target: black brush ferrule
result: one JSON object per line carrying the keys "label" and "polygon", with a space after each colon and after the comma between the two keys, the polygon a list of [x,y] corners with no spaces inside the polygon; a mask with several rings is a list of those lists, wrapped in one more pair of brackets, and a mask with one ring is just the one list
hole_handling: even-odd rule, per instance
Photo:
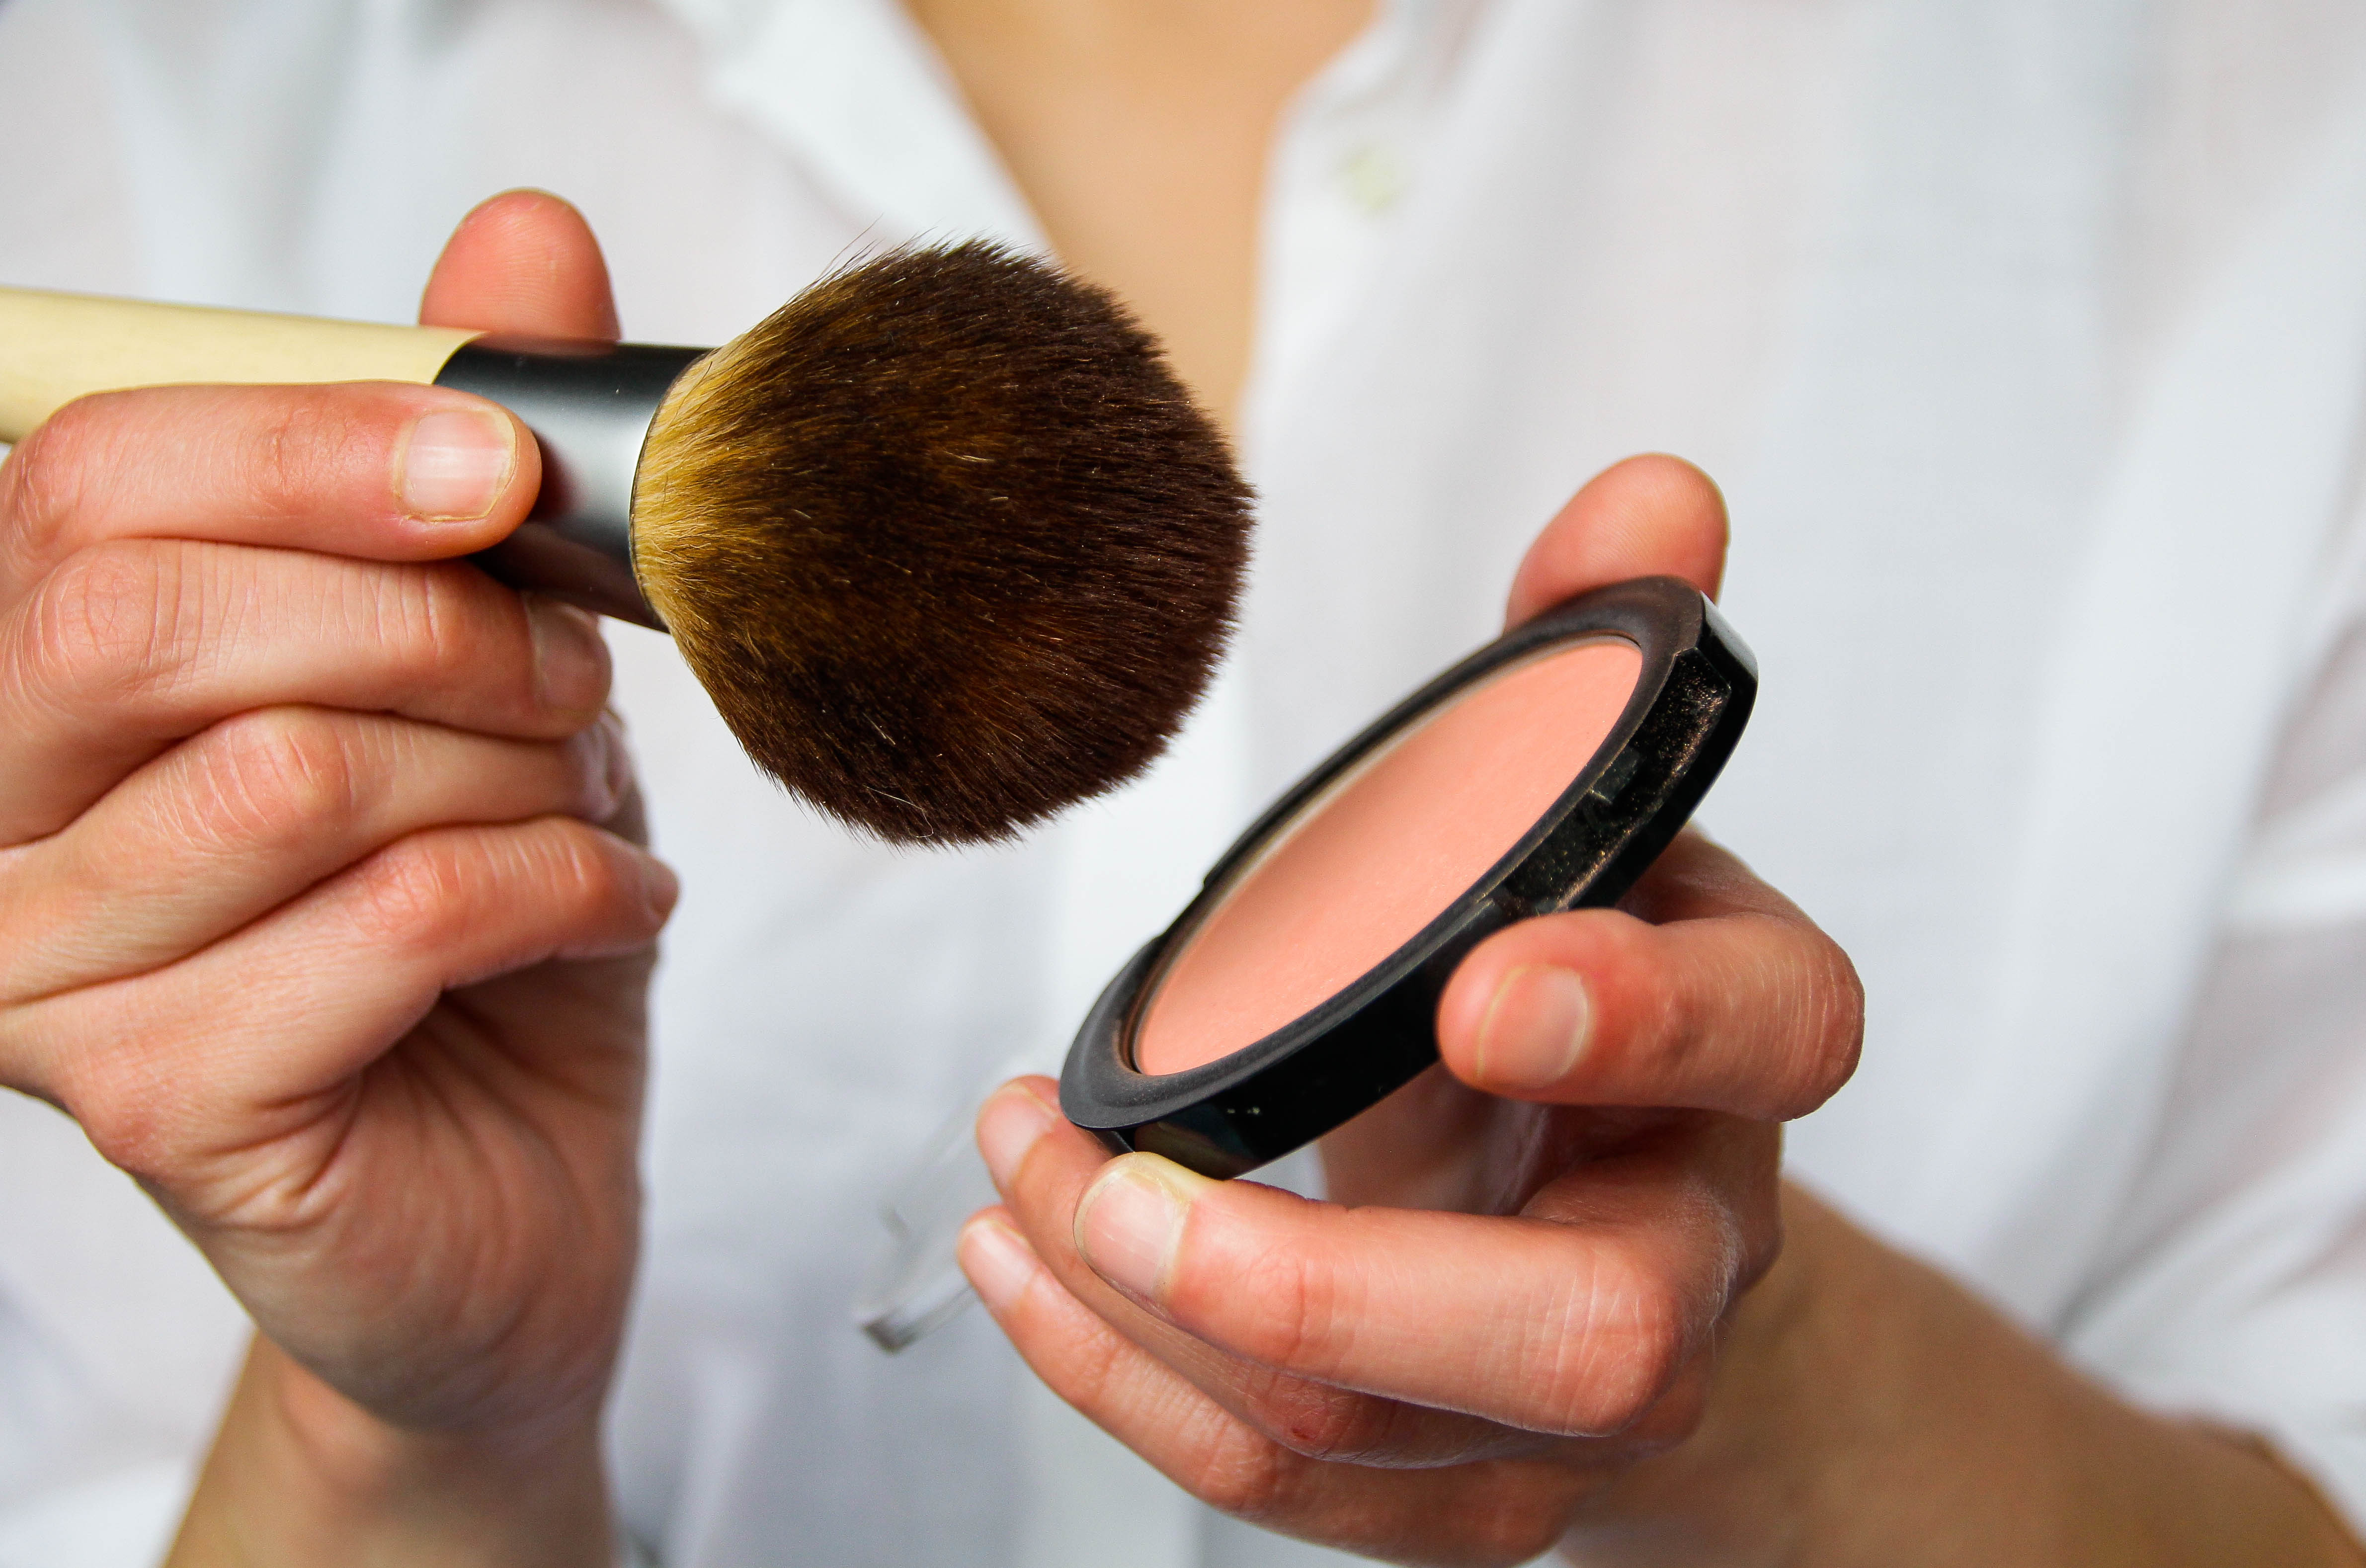
{"label": "black brush ferrule", "polygon": [[514,587],[539,591],[604,615],[660,630],[667,629],[640,590],[634,570],[630,509],[640,455],[654,417],[671,385],[707,349],[493,335],[477,339],[458,348],[436,378],[436,384],[483,396],[514,412],[535,434],[542,453],[541,491],[530,516],[508,538],[475,558],[494,577]]}

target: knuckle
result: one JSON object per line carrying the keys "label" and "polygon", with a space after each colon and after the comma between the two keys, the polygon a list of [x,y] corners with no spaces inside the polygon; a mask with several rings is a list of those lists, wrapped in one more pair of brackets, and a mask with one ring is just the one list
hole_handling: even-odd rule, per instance
{"label": "knuckle", "polygon": [[351,822],[361,811],[366,773],[350,724],[314,708],[278,707],[254,711],[217,725],[201,742],[202,795],[197,810],[198,820],[217,842],[279,847],[313,839],[324,829]]}
{"label": "knuckle", "polygon": [[1721,1174],[1697,1173],[1690,1202],[1693,1234],[1697,1236],[1705,1284],[1721,1292],[1725,1310],[1762,1279],[1779,1255],[1784,1240],[1781,1197],[1782,1156],[1779,1134],[1760,1124],[1744,1129],[1745,1142]]}
{"label": "knuckle", "polygon": [[1116,1407],[1123,1402],[1126,1382],[1122,1353],[1115,1339],[1098,1335],[1078,1346],[1048,1372],[1055,1392],[1074,1407],[1088,1414]]}
{"label": "knuckle", "polygon": [[1660,928],[1629,918],[1603,922],[1596,938],[1606,945],[1606,968],[1628,979],[1624,995],[1629,1024],[1626,1038],[1630,1048],[1643,1047],[1679,1064],[1691,1061],[1716,1032],[1700,989],[1674,982],[1665,937]]}
{"label": "knuckle", "polygon": [[427,567],[384,567],[372,570],[370,587],[359,612],[367,624],[359,628],[389,661],[398,681],[418,690],[508,691],[515,694],[517,706],[531,709],[532,663],[524,638],[501,636],[495,628],[506,619],[496,613],[501,590],[474,567],[441,562]]}
{"label": "knuckle", "polygon": [[170,1170],[176,1121],[165,1083],[147,1068],[143,1055],[129,1052],[107,1052],[76,1065],[61,1089],[61,1099],[96,1151],[109,1163],[136,1178],[152,1180]]}
{"label": "knuckle", "polygon": [[432,952],[447,946],[468,928],[475,905],[476,867],[465,839],[454,834],[422,834],[400,841],[375,854],[358,866],[353,919],[360,940],[405,953]]}
{"label": "knuckle", "polygon": [[1245,1427],[1232,1427],[1221,1435],[1187,1481],[1185,1488],[1204,1504],[1223,1514],[1253,1523],[1268,1523],[1289,1518],[1300,1492],[1296,1482],[1306,1461],[1287,1449]]}
{"label": "knuckle", "polygon": [[618,908],[626,903],[636,891],[636,882],[597,830],[571,818],[552,818],[539,824],[538,840],[544,856],[545,878],[559,904],[574,916],[589,915]]}
{"label": "knuckle", "polygon": [[1859,1064],[1864,1031],[1864,995],[1861,980],[1843,950],[1819,932],[1807,952],[1792,968],[1794,994],[1787,1008],[1792,1037],[1800,1043],[1794,1055],[1795,1066],[1777,1112],[1780,1119],[1792,1119],[1816,1110],[1846,1084]]}
{"label": "knuckle", "polygon": [[0,516],[7,517],[14,549],[21,560],[46,560],[73,537],[76,520],[87,503],[91,486],[115,468],[109,458],[120,399],[112,393],[80,398],[58,409],[17,444],[0,471]]}
{"label": "knuckle", "polygon": [[1696,1357],[1689,1362],[1673,1385],[1642,1419],[1622,1435],[1621,1454],[1638,1461],[1675,1449],[1696,1435],[1707,1418],[1711,1391],[1713,1366],[1708,1358]]}
{"label": "knuckle", "polygon": [[1645,1418],[1682,1374],[1692,1348],[1687,1300],[1678,1288],[1656,1272],[1633,1261],[1604,1260],[1583,1283],[1582,1298],[1564,1320],[1575,1325],[1546,1356],[1541,1388],[1543,1429],[1569,1436],[1596,1436],[1623,1432]]}
{"label": "knuckle", "polygon": [[39,581],[26,614],[26,656],[49,682],[75,692],[128,676],[150,663],[162,643],[170,643],[182,610],[179,553],[141,542],[109,542],[76,551]]}
{"label": "knuckle", "polygon": [[462,674],[470,661],[468,649],[462,648],[447,602],[451,592],[434,569],[411,570],[372,568],[356,610],[366,625],[364,628],[406,677],[422,683],[450,680]]}
{"label": "knuckle", "polygon": [[1531,1495],[1508,1497],[1497,1506],[1482,1511],[1473,1522],[1472,1561],[1503,1568],[1514,1568],[1543,1559],[1568,1532],[1570,1506],[1557,1495]]}
{"label": "knuckle", "polygon": [[[1295,1497],[1293,1482],[1305,1461],[1209,1402],[1191,1400],[1167,1405],[1166,1456],[1161,1465],[1184,1490],[1218,1511],[1254,1520],[1273,1518],[1288,1513]],[[1056,1393],[1071,1406],[1098,1420],[1130,1404],[1128,1352],[1114,1336],[1098,1336],[1042,1370]]]}
{"label": "knuckle", "polygon": [[1607,912],[1610,918],[1594,919],[1585,931],[1591,949],[1583,969],[1600,979],[1596,1037],[1605,1047],[1588,1063],[1582,1056],[1580,1071],[1599,1070],[1617,1077],[1635,1073],[1661,1082],[1690,1083],[1731,1044],[1729,1031],[1722,1025],[1719,1000],[1726,988],[1688,974],[1663,929],[1620,912]]}
{"label": "knuckle", "polygon": [[1368,1396],[1329,1389],[1295,1379],[1280,1379],[1265,1392],[1258,1426],[1269,1438],[1292,1453],[1312,1461],[1353,1462],[1384,1453],[1393,1428],[1387,1404]]}
{"label": "knuckle", "polygon": [[438,829],[413,835],[377,852],[356,868],[355,923],[361,939],[411,954],[439,953],[454,948],[488,919],[519,931],[539,931],[551,935],[613,924],[619,912],[643,909],[636,875],[605,848],[599,831],[569,818],[546,818],[511,827]]}
{"label": "knuckle", "polygon": [[166,678],[184,652],[197,613],[191,601],[190,562],[186,548],[148,541],[112,541],[74,552],[43,578],[28,602],[23,625],[25,677],[38,689],[79,705],[128,695],[135,687]]}
{"label": "knuckle", "polygon": [[1293,1248],[1266,1247],[1249,1259],[1231,1259],[1223,1280],[1210,1281],[1221,1301],[1256,1303],[1256,1310],[1242,1315],[1227,1337],[1237,1353],[1264,1367],[1317,1373],[1350,1347],[1340,1344],[1342,1334],[1352,1334],[1354,1314],[1342,1312],[1338,1276],[1317,1258]]}
{"label": "knuckle", "polygon": [[327,387],[286,389],[271,400],[246,439],[232,451],[232,485],[268,511],[282,514],[310,514],[323,496],[341,491],[342,469],[361,443],[376,434],[359,419],[350,399]]}

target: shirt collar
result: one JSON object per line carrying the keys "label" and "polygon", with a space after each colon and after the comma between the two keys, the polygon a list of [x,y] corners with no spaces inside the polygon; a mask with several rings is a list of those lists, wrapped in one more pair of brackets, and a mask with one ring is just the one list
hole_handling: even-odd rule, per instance
{"label": "shirt collar", "polygon": [[[955,82],[930,41],[896,0],[660,0],[699,37],[708,56],[710,87],[719,100],[746,116],[789,149],[859,223],[878,225],[885,240],[989,236],[1025,250],[1049,251],[1040,227],[992,145],[975,124]],[[1304,115],[1349,109],[1399,87],[1444,17],[1470,10],[1476,0],[1379,0],[1372,25],[1314,79],[1282,129]]]}
{"label": "shirt collar", "polygon": [[986,237],[1035,252],[1048,248],[1028,205],[969,114],[960,91],[929,39],[896,0],[663,0],[700,38],[709,57],[709,85],[715,96],[784,144],[859,224],[876,228],[884,243]]}

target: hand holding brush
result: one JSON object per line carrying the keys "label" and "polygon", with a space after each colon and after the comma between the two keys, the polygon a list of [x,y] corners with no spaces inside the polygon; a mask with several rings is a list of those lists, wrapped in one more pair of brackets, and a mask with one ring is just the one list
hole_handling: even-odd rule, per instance
{"label": "hand holding brush", "polygon": [[[675,897],[671,874],[641,847],[630,763],[605,706],[609,665],[593,617],[541,593],[518,594],[460,558],[507,536],[533,505],[542,478],[535,442],[506,411],[444,388],[382,382],[337,386],[175,386],[84,399],[15,448],[0,473],[0,1081],[70,1113],[100,1154],[136,1177],[218,1270],[261,1333],[175,1562],[605,1562],[597,1422],[638,1249],[637,1142],[651,943]],[[610,319],[597,252],[575,214],[550,197],[511,197],[479,210],[454,239],[430,288],[431,317],[588,336]]]}
{"label": "hand holding brush", "polygon": [[893,253],[833,275],[717,351],[372,325],[0,288],[0,440],[17,440],[75,396],[166,383],[425,382],[484,395],[523,418],[537,437],[543,476],[533,515],[482,559],[502,580],[671,632],[729,726],[759,765],[824,812],[895,841],[996,839],[1133,775],[1155,755],[1200,694],[1221,649],[1245,556],[1246,498],[1220,435],[1166,366],[1155,344],[1106,293],[1002,248],[975,243]]}

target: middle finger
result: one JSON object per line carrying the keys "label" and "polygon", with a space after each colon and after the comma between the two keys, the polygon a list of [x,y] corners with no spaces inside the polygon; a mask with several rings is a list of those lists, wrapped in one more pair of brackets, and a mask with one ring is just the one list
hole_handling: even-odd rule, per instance
{"label": "middle finger", "polygon": [[1863,992],[1845,953],[1787,900],[1696,830],[1673,843],[1619,909],[1582,909],[1520,921],[1485,940],[1460,964],[1440,999],[1436,1031],[1441,1060],[1462,1081],[1493,1095],[1563,1105],[1686,1108],[1773,1122],[1808,1114],[1838,1089],[1854,1070],[1863,1037]]}
{"label": "middle finger", "polygon": [[141,768],[62,833],[0,853],[9,918],[0,935],[0,1000],[15,1003],[144,971],[182,957],[264,914],[350,863],[422,829],[446,824],[495,824],[560,813],[600,823],[614,811],[630,785],[629,761],[615,722],[607,718],[565,741],[524,741],[489,737],[387,716],[306,707],[271,707],[225,720]]}
{"label": "middle finger", "polygon": [[231,715],[263,706],[303,705],[389,712],[466,729],[527,739],[559,739],[592,721],[604,703],[610,671],[604,646],[590,615],[537,595],[518,595],[468,565],[407,566],[343,560],[284,549],[135,539],[78,551],[0,618],[0,843],[16,843],[57,830],[150,757]]}

